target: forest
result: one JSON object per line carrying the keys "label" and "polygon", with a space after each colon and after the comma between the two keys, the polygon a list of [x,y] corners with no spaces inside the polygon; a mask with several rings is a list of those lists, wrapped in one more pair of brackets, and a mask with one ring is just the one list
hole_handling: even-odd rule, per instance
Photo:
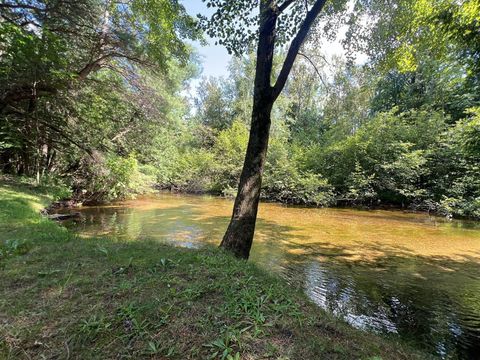
{"label": "forest", "polygon": [[[39,183],[54,183],[71,189],[78,198],[92,202],[128,197],[154,187],[179,191],[234,196],[241,171],[248,139],[256,59],[251,47],[233,57],[226,77],[201,78],[201,64],[192,41],[205,41],[207,24],[187,13],[181,4],[174,1],[134,1],[105,7],[103,1],[85,0],[74,2],[60,1],[5,2],[1,4],[0,41],[0,155],[2,172],[33,178]],[[480,64],[479,5],[477,1],[425,0],[419,1],[401,0],[394,8],[381,1],[372,6],[357,2],[363,15],[373,18],[382,14],[378,21],[368,25],[355,21],[344,3],[324,20],[324,33],[316,31],[308,38],[272,111],[272,128],[261,196],[264,200],[320,206],[396,206],[460,217],[480,218]],[[325,58],[322,39],[342,32],[348,57]],[[286,53],[281,48],[275,53],[273,73],[277,73]],[[188,92],[194,78],[200,78],[194,91]],[[367,60],[355,60],[359,53]]]}

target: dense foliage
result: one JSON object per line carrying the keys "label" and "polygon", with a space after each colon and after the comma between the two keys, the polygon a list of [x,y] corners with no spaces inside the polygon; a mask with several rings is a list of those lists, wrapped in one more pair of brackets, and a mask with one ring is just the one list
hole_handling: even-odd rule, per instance
{"label": "dense foliage", "polygon": [[[479,217],[479,175],[479,108],[462,109],[466,114],[457,121],[452,119],[459,115],[437,109],[438,104],[424,104],[402,108],[396,103],[387,108],[376,109],[377,104],[386,102],[383,92],[393,77],[391,72],[384,76],[373,75],[373,71],[366,66],[347,67],[335,58],[338,68],[331,81],[324,86],[307,62],[299,62],[294,70],[294,74],[274,113],[274,128],[266,166],[263,194],[264,199],[286,202],[321,205],[378,205],[383,204],[405,206],[452,215]],[[230,79],[206,79],[199,88],[200,99],[197,105],[198,110],[190,125],[194,128],[184,140],[185,150],[176,153],[180,167],[170,178],[162,180],[164,185],[187,191],[206,191],[233,195],[243,163],[243,156],[248,138],[248,109],[250,93],[243,90],[243,82],[250,78],[252,69],[251,57],[232,61]],[[417,93],[415,101],[420,102],[431,93]],[[321,103],[318,93],[328,94]],[[402,79],[407,74],[397,73]],[[404,88],[397,92],[409,91]]]}
{"label": "dense foliage", "polygon": [[157,139],[146,135],[179,121],[177,113],[183,106],[175,96],[181,91],[183,83],[194,71],[189,47],[183,42],[185,38],[198,39],[193,20],[177,1],[167,0],[150,1],[136,0],[117,2],[108,0],[54,1],[5,1],[0,5],[0,163],[5,172],[35,177],[39,183],[52,174],[62,177],[88,198],[112,198],[125,195],[137,180],[125,179],[125,175],[136,176],[138,164],[136,158],[148,157]]}
{"label": "dense foliage", "polygon": [[[3,171],[37,177],[39,182],[55,177],[72,186],[78,195],[93,200],[121,198],[153,184],[175,190],[234,195],[242,167],[247,142],[253,94],[254,56],[249,54],[232,58],[229,77],[203,79],[195,93],[194,110],[190,110],[182,92],[195,72],[195,61],[183,38],[198,38],[193,21],[176,1],[130,1],[115,7],[109,1],[84,0],[63,6],[60,1],[37,2],[34,9],[13,1],[0,5],[0,92],[0,160]],[[290,78],[273,111],[272,134],[263,183],[263,198],[287,203],[321,205],[397,205],[457,216],[480,217],[480,7],[477,1],[425,0],[421,1],[401,0],[395,8],[382,1],[370,2],[358,1],[351,12],[329,26],[351,23],[344,41],[349,62],[337,57],[326,58],[319,43],[321,31],[316,32],[303,49],[292,71]],[[358,50],[369,56],[364,64],[352,60]],[[371,21],[351,21],[356,16],[368,16]],[[286,54],[279,53],[275,62],[279,64]]]}

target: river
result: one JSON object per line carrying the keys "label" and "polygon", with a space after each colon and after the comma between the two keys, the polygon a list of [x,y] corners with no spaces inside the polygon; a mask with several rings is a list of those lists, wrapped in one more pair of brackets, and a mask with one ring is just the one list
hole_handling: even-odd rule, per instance
{"label": "river", "polygon": [[[400,337],[417,347],[443,358],[480,359],[480,223],[444,219],[427,215],[383,210],[367,211],[348,209],[323,209],[287,206],[279,204],[261,203],[251,260],[269,271],[279,274],[289,282],[301,287],[316,304],[359,328]],[[233,204],[230,200],[205,196],[177,195],[167,193],[98,207],[84,207],[79,210],[82,215],[80,220],[66,222],[66,226],[85,236],[115,236],[129,241],[156,240],[186,247],[200,247],[206,243],[218,244],[227,226]]]}

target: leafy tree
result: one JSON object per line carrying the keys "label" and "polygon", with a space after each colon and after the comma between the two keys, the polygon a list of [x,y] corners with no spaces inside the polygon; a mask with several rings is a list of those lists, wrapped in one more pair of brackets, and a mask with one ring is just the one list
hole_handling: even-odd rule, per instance
{"label": "leafy tree", "polygon": [[[465,116],[464,110],[477,105],[480,101],[479,92],[480,81],[479,74],[480,38],[478,34],[480,30],[480,7],[477,0],[456,1],[446,0],[424,0],[418,1],[402,0],[396,2],[395,6],[388,6],[388,2],[381,1],[375,2],[366,10],[372,20],[367,27],[355,26],[350,27],[346,41],[352,49],[360,50],[368,54],[379,71],[390,74],[391,85],[386,87],[388,92],[395,91],[399,96],[400,103],[395,105],[402,107],[402,101],[417,106],[428,103],[448,112],[454,121]],[[347,41],[360,35],[366,41],[358,42]],[[379,88],[380,92],[385,86]]]}
{"label": "leafy tree", "polygon": [[93,72],[108,66],[125,67],[126,62],[154,64],[166,70],[169,58],[176,57],[183,61],[188,60],[188,49],[178,36],[194,37],[193,21],[185,12],[184,8],[175,1],[166,0],[146,1],[131,0],[120,4],[107,0],[92,0],[72,1],[57,0],[55,1],[36,1],[30,4],[19,1],[8,1],[0,4],[2,52],[2,75],[8,78],[7,87],[2,89],[2,109],[19,101],[35,99],[44,94],[51,94],[70,84],[70,80],[84,80]]}
{"label": "leafy tree", "polygon": [[[441,181],[436,187],[436,193],[440,196],[439,203],[440,211],[450,216],[456,216],[480,218],[480,180],[478,175],[480,171],[480,146],[479,142],[480,128],[480,112],[478,108],[473,108],[468,111],[469,117],[459,122],[448,130],[444,137],[444,146],[441,153],[438,157],[443,158],[443,162],[447,161],[447,168],[449,171],[446,175],[447,181]],[[439,169],[444,169],[445,164],[441,164],[444,165]]]}
{"label": "leafy tree", "polygon": [[[147,98],[146,89],[154,87],[146,84],[138,66],[147,67],[165,73],[173,67],[188,63],[191,51],[182,40],[186,38],[197,38],[194,22],[177,1],[165,0],[146,1],[134,0],[118,3],[110,0],[50,1],[3,1],[0,8],[0,128],[11,140],[9,148],[3,147],[0,156],[8,171],[40,176],[44,173],[52,170],[52,160],[62,151],[73,146],[88,154],[95,150],[88,146],[99,141],[76,136],[82,126],[76,127],[79,120],[94,126],[84,126],[82,130],[103,129],[102,122],[103,116],[121,118],[118,128],[143,117],[139,112],[146,112],[157,106],[142,101],[141,97]],[[102,134],[104,138],[101,150],[107,149],[109,144],[105,143],[106,132],[88,131],[93,136]],[[120,88],[129,89],[127,99],[120,97]],[[82,101],[86,105],[90,99],[93,104],[92,108],[82,107]],[[135,95],[142,91],[146,91],[140,96]],[[116,131],[112,128],[106,131]]]}
{"label": "leafy tree", "polygon": [[248,140],[248,129],[244,123],[240,121],[235,121],[230,128],[223,130],[218,136],[214,147],[214,151],[216,159],[221,166],[217,166],[217,181],[216,186],[223,194],[230,194],[233,188],[237,183],[240,175],[243,163],[243,155],[245,152]]}
{"label": "leafy tree", "polygon": [[356,203],[361,203],[365,204],[370,202],[378,196],[374,188],[374,184],[375,174],[367,175],[363,169],[358,161],[355,164],[355,168],[353,172],[351,172],[346,181],[346,183],[348,190],[345,197],[349,201]]}
{"label": "leafy tree", "polygon": [[[217,8],[211,19],[204,19],[203,25],[209,34],[220,39],[220,43],[224,44],[230,52],[239,53],[246,49],[256,40],[257,46],[253,101],[249,142],[231,220],[221,246],[242,258],[248,258],[253,239],[261,187],[262,176],[268,145],[272,109],[274,104],[284,87],[299,51],[313,25],[326,4],[326,0],[306,1],[285,0],[280,2],[274,0],[227,2],[215,0],[207,0],[207,6]],[[271,85],[275,47],[289,40],[293,38],[274,85]],[[327,7],[329,13],[344,7],[344,2],[338,2]],[[254,10],[258,7],[258,13]]]}
{"label": "leafy tree", "polygon": [[231,100],[228,93],[228,88],[225,86],[226,80],[221,78],[217,79],[212,78],[210,79],[205,79],[202,81],[197,89],[197,96],[196,100],[197,114],[200,122],[209,127],[216,130],[222,130],[231,125],[232,119]]}

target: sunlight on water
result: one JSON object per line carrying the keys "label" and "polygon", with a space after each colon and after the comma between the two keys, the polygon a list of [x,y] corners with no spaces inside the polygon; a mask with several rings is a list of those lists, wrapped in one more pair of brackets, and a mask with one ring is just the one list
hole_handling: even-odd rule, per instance
{"label": "sunlight on water", "polygon": [[[270,271],[278,272],[292,284],[301,285],[312,300],[321,307],[343,318],[356,327],[383,333],[396,334],[417,346],[445,358],[456,357],[467,359],[480,358],[480,223],[464,221],[450,221],[425,214],[414,214],[397,211],[365,211],[346,209],[318,209],[284,206],[277,204],[261,204],[251,259]],[[114,235],[125,240],[134,241],[145,239],[166,242],[180,246],[196,248],[205,243],[218,244],[227,226],[233,203],[228,200],[211,197],[162,194],[158,196],[118,203],[109,206],[82,208],[80,220],[65,224],[86,236]]]}

